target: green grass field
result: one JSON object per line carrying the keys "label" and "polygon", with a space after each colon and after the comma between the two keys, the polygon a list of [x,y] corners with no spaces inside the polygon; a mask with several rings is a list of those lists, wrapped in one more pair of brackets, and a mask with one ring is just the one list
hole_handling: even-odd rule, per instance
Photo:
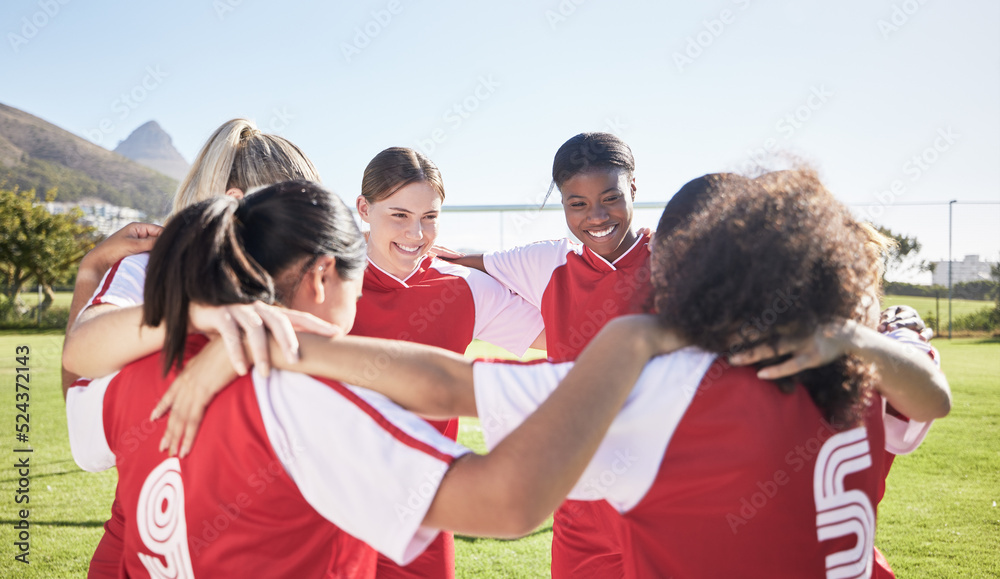
{"label": "green grass field", "polygon": [[[950,342],[935,339],[954,392],[953,414],[935,425],[925,443],[915,454],[898,458],[888,481],[888,491],[880,509],[877,542],[901,577],[969,577],[1000,576],[1000,484],[1000,340],[963,339]],[[81,472],[71,460],[58,378],[62,333],[0,333],[0,377],[6,402],[0,406],[0,420],[7,470],[0,477],[0,577],[83,577],[112,502],[116,477],[114,470],[97,474]],[[548,577],[551,519],[532,535],[516,541],[458,538],[456,542],[458,572],[461,577]],[[12,449],[24,447],[14,440],[15,402],[15,348],[19,345],[30,346],[30,421],[31,463],[30,504],[15,504],[15,491],[18,485]],[[15,562],[14,525],[19,519],[18,509],[30,508],[30,566]],[[484,451],[476,420],[462,420],[459,440],[477,451]],[[483,344],[474,344],[469,353],[476,356],[497,356],[503,352]]]}
{"label": "green grass field", "polygon": [[[937,317],[938,307],[940,307],[940,315],[942,332],[947,334],[948,306],[948,301],[944,295],[939,301],[932,297],[900,296],[891,295],[883,299],[885,306],[896,305],[908,305],[917,310],[924,319],[933,316]],[[994,302],[974,300],[952,299],[952,319],[975,312],[994,305]]]}

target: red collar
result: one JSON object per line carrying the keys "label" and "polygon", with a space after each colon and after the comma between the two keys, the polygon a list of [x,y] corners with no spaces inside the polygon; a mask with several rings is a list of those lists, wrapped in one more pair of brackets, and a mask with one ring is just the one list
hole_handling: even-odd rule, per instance
{"label": "red collar", "polygon": [[648,258],[650,253],[649,243],[651,235],[638,236],[631,247],[613,262],[609,262],[604,258],[594,252],[584,244],[581,255],[586,262],[597,271],[610,272],[620,269],[627,269],[642,262]]}
{"label": "red collar", "polygon": [[421,280],[426,272],[430,268],[434,258],[432,255],[427,255],[421,261],[415,269],[405,278],[401,279],[383,269],[376,264],[369,258],[369,262],[365,272],[365,281],[364,285],[365,289],[370,289],[393,290],[407,288],[412,284]]}

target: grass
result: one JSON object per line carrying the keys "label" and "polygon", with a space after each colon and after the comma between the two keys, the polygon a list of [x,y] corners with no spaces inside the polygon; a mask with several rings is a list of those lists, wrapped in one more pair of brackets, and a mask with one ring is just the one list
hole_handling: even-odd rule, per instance
{"label": "grass", "polygon": [[[898,458],[889,477],[887,494],[880,508],[877,543],[901,577],[941,577],[1000,576],[997,548],[1000,538],[1000,498],[1000,339],[957,339],[951,342],[935,340],[954,392],[953,414],[934,426],[925,444],[913,455]],[[71,459],[59,382],[59,356],[63,336],[58,332],[0,332],[0,381],[3,385],[4,403],[0,405],[0,421],[7,465],[13,465],[14,433],[14,388],[15,346],[29,344],[31,376],[30,425],[31,458],[30,515],[30,566],[14,562],[14,528],[19,507],[14,501],[18,476],[10,466],[0,476],[0,577],[85,577],[89,558],[98,541],[112,501],[116,479],[114,470],[98,474],[80,472]],[[456,538],[456,560],[459,577],[548,577],[551,520],[529,537],[514,541]],[[459,440],[480,453],[484,451],[477,420],[462,420]],[[483,344],[473,344],[468,354],[476,356],[502,356],[503,352]]]}
{"label": "grass", "polygon": [[941,577],[1000,576],[1000,557],[997,550],[1000,539],[1000,382],[1000,339],[934,340],[934,344],[942,354],[942,365],[953,391],[953,409],[949,416],[935,424],[921,448],[911,455],[898,457],[888,478],[886,495],[879,509],[879,524],[876,542],[900,577]]}
{"label": "grass", "polygon": [[[939,305],[934,297],[902,296],[888,295],[883,298],[884,306],[897,305],[907,305],[916,309],[922,318],[937,317],[938,306],[940,306],[941,333],[947,335],[948,309],[948,301],[946,296],[942,296]],[[952,299],[952,320],[963,315],[970,314],[994,305],[994,302],[976,300]]]}

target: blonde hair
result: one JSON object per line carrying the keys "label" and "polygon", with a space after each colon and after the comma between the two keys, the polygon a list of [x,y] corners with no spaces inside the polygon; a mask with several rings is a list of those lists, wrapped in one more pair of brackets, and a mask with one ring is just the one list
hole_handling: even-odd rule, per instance
{"label": "blonde hair", "polygon": [[239,118],[226,122],[215,131],[202,148],[193,165],[179,187],[175,195],[171,214],[175,214],[194,203],[222,195],[229,189],[237,188],[246,193],[251,189],[289,180],[304,180],[320,182],[319,174],[313,164],[297,146],[280,136],[262,133],[251,120]]}
{"label": "blonde hair", "polygon": [[881,280],[885,273],[886,267],[886,261],[891,251],[897,247],[897,243],[894,239],[883,234],[873,225],[867,222],[859,223],[867,235],[866,250],[878,269],[878,279]]}
{"label": "blonde hair", "polygon": [[370,203],[384,200],[406,185],[417,182],[426,182],[437,192],[443,202],[445,198],[444,185],[438,168],[429,158],[412,149],[401,147],[392,147],[379,152],[369,163],[364,171],[361,191],[361,195]]}

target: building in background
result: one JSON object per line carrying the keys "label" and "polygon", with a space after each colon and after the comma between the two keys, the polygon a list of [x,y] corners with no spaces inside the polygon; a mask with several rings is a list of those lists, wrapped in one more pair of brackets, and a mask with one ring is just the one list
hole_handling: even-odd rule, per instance
{"label": "building in background", "polygon": [[142,221],[147,217],[144,213],[132,208],[113,205],[98,199],[85,199],[78,202],[69,203],[65,202],[50,202],[44,203],[46,210],[53,214],[62,214],[77,206],[83,213],[80,222],[94,227],[102,234],[107,236],[117,231],[129,223],[136,221]]}
{"label": "building in background", "polygon": [[[979,255],[966,255],[962,261],[951,261],[951,278],[952,284],[975,281],[989,280],[991,263],[987,261],[981,261]],[[934,262],[935,268],[933,272],[933,285],[948,286],[949,266],[949,261]]]}

